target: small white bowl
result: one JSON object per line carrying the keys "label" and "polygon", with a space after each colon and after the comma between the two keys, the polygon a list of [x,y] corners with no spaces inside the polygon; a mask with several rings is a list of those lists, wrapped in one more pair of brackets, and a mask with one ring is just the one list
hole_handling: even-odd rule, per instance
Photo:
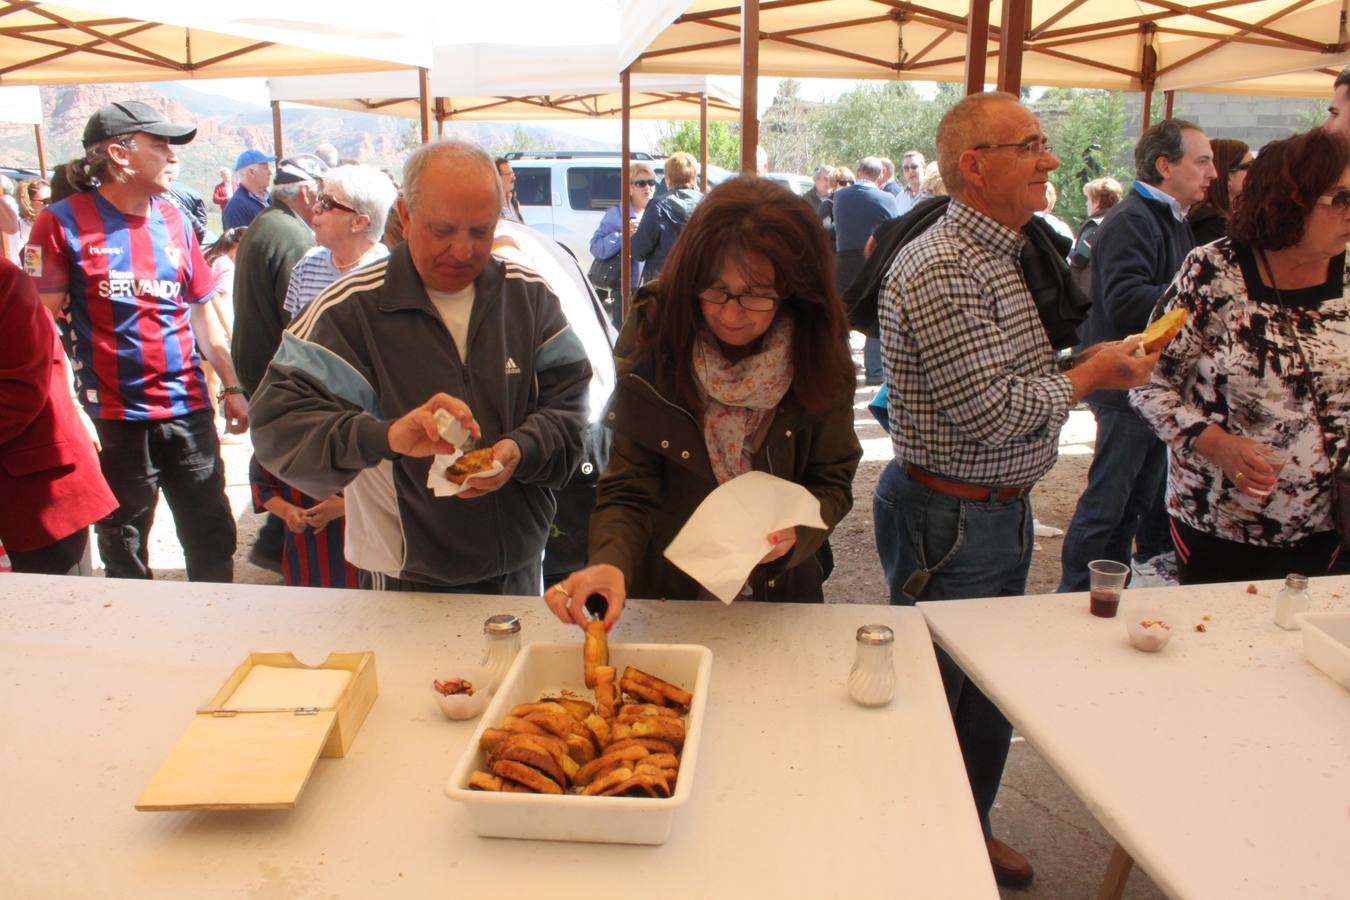
{"label": "small white bowl", "polygon": [[488,677],[486,671],[478,667],[457,668],[454,674],[436,680],[464,679],[473,685],[473,694],[461,694],[443,695],[432,686],[431,689],[445,717],[452,720],[467,720],[475,718],[482,714],[491,699],[491,693],[488,687]]}
{"label": "small white bowl", "polygon": [[1142,652],[1153,653],[1162,651],[1170,640],[1174,629],[1170,624],[1156,616],[1150,615],[1135,615],[1126,620],[1127,633],[1131,645]]}

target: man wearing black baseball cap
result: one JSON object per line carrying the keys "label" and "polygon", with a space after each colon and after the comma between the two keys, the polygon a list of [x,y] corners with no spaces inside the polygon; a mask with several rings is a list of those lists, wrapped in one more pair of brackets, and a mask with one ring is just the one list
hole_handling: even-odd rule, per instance
{"label": "man wearing black baseball cap", "polygon": [[181,125],[169,122],[161,113],[148,104],[140,101],[128,100],[106,104],[94,113],[87,122],[82,141],[86,152],[92,146],[102,141],[139,132],[164,138],[171,144],[180,145],[188,143],[194,139],[197,130],[195,126]]}
{"label": "man wearing black baseball cap", "polygon": [[224,334],[205,304],[214,291],[214,280],[192,229],[178,208],[160,197],[169,188],[177,157],[174,148],[193,139],[196,127],[172,123],[147,103],[129,100],[106,104],[91,116],[83,134],[85,154],[68,165],[72,182],[83,191],[45,208],[36,219],[23,259],[48,308],[69,311],[77,393],[99,436],[101,469],[120,506],[95,524],[99,551],[109,577],[150,578],[149,531],[161,487],[167,498],[184,551],[189,580],[232,581],[236,526],[225,491],[224,468],[198,349],[215,368],[224,386],[223,400],[230,431],[240,434],[248,428],[247,412]]}

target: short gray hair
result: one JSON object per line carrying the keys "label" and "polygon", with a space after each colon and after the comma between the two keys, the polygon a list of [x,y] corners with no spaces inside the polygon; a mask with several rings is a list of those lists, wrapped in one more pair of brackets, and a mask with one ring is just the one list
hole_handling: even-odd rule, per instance
{"label": "short gray hair", "polygon": [[862,159],[857,167],[856,172],[858,176],[874,180],[884,172],[882,161],[878,158],[873,156],[869,156]]}
{"label": "short gray hair", "polygon": [[397,190],[387,175],[378,169],[362,165],[343,165],[328,170],[322,177],[322,183],[326,188],[331,185],[339,187],[357,213],[365,215],[371,220],[364,230],[365,237],[378,241],[383,235],[388,213],[397,198]]}
{"label": "short gray hair", "polygon": [[828,178],[834,171],[835,167],[828,164],[819,164],[816,168],[812,178],[824,176]]}
{"label": "short gray hair", "polygon": [[954,105],[943,117],[938,126],[936,138],[939,171],[948,191],[955,192],[964,187],[959,161],[964,152],[990,140],[995,120],[992,107],[1005,104],[1021,105],[1017,96],[1006,92],[983,92],[969,95]]}
{"label": "short gray hair", "polygon": [[477,144],[463,139],[450,139],[422,145],[410,155],[404,165],[403,176],[404,187],[403,192],[405,206],[410,211],[415,208],[421,180],[426,168],[435,160],[449,166],[458,174],[466,173],[476,167],[483,169],[485,179],[489,174],[499,198],[499,208],[505,201],[500,174],[492,158]]}
{"label": "short gray hair", "polygon": [[1162,120],[1145,131],[1136,145],[1134,152],[1137,179],[1149,185],[1159,185],[1163,179],[1157,168],[1158,159],[1166,159],[1170,162],[1178,162],[1184,155],[1184,132],[1188,130],[1201,131],[1199,126],[1187,120],[1174,118]]}
{"label": "short gray hair", "polygon": [[883,173],[887,178],[891,178],[894,176],[896,169],[894,162],[888,158],[883,157],[879,160],[883,168]]}
{"label": "short gray hair", "polygon": [[315,182],[293,182],[279,185],[274,184],[270,190],[271,197],[287,204],[297,201],[303,188],[315,188]]}

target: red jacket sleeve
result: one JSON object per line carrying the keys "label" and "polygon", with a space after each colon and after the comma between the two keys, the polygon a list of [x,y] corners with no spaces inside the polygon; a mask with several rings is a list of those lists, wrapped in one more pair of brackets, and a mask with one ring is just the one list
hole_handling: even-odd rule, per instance
{"label": "red jacket sleeve", "polygon": [[0,445],[23,433],[47,404],[50,387],[51,345],[49,315],[40,302],[32,280],[7,259],[0,259]]}

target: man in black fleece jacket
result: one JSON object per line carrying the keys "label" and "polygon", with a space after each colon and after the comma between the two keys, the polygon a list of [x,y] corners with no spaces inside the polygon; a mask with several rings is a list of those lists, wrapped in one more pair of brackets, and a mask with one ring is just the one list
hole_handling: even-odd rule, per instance
{"label": "man in black fleece jacket", "polygon": [[[1146,130],[1135,149],[1137,179],[1130,194],[1107,214],[1101,225],[1093,255],[1092,303],[1082,340],[1085,347],[1103,341],[1121,339],[1144,330],[1160,297],[1172,282],[1195,242],[1186,217],[1190,206],[1204,199],[1209,182],[1216,176],[1209,142],[1199,127],[1185,120],[1167,119]],[[1080,591],[1089,589],[1088,563],[1096,559],[1112,559],[1129,565],[1137,537],[1136,560],[1148,560],[1172,551],[1163,504],[1167,448],[1128,405],[1125,391],[1096,391],[1085,398],[1097,420],[1095,450],[1086,488],[1079,500],[1063,544],[1060,591]]]}

